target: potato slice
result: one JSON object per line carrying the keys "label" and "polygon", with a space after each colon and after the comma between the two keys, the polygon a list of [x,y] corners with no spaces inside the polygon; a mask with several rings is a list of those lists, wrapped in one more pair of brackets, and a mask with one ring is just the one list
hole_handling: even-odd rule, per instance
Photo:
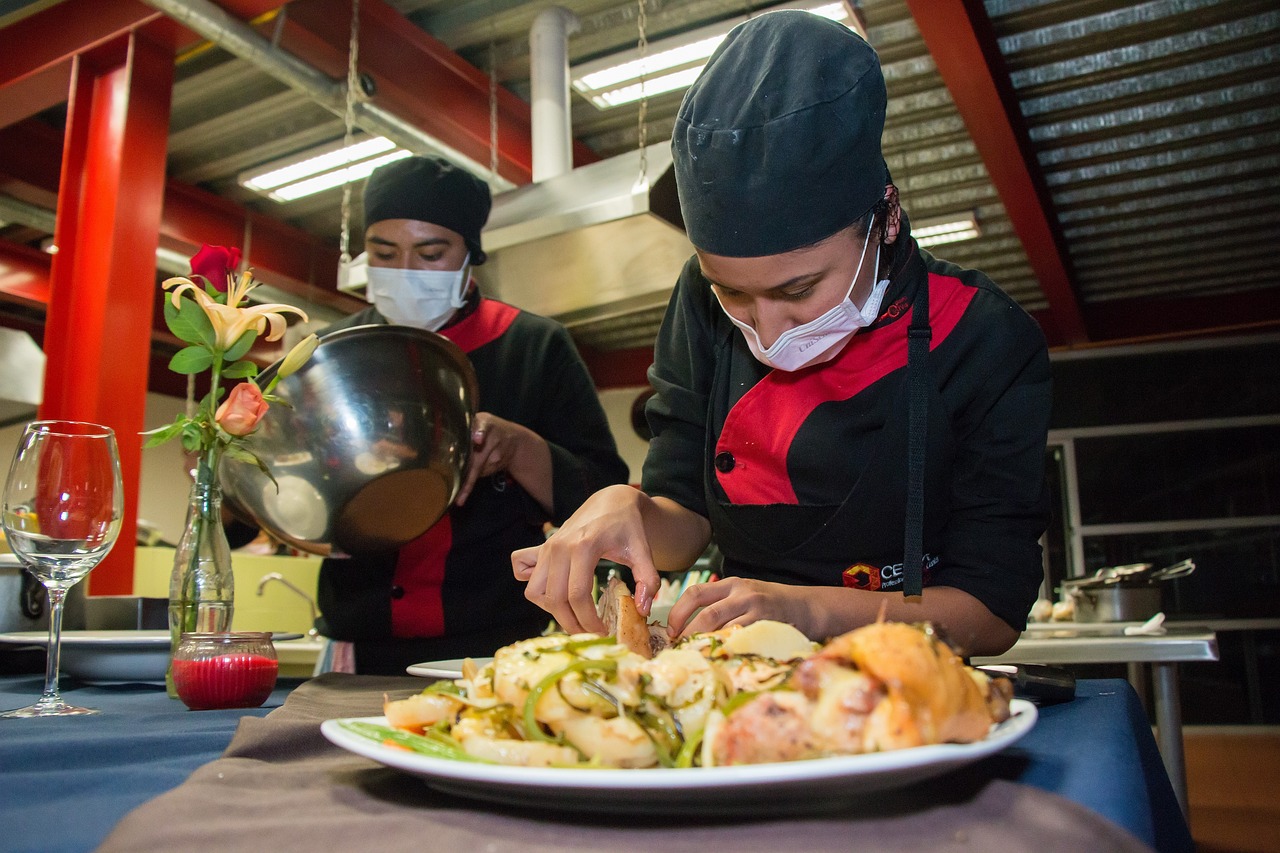
{"label": "potato slice", "polygon": [[772,620],[761,620],[728,633],[723,644],[727,651],[735,655],[755,655],[780,661],[807,657],[817,649],[816,645],[800,631],[790,624]]}

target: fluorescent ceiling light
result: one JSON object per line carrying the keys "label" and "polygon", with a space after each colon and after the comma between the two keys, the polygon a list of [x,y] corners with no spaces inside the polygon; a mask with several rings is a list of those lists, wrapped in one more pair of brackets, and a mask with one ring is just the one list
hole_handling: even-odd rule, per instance
{"label": "fluorescent ceiling light", "polygon": [[375,137],[360,141],[345,149],[341,147],[321,153],[309,154],[305,159],[285,165],[272,165],[246,174],[240,181],[244,186],[259,191],[269,191],[293,182],[312,177],[395,148],[394,143],[384,137]]}
{"label": "fluorescent ceiling light", "polygon": [[911,233],[921,247],[962,241],[980,237],[980,230],[973,213],[961,216],[941,217],[911,223]]}
{"label": "fluorescent ceiling light", "polygon": [[304,180],[289,184],[269,193],[269,197],[280,202],[293,201],[322,191],[366,178],[378,167],[410,156],[410,151],[398,149],[389,154],[341,168]]}
{"label": "fluorescent ceiling light", "polygon": [[367,177],[378,166],[409,156],[410,152],[397,146],[390,140],[383,137],[363,137],[344,149],[341,140],[240,174],[237,180],[241,185],[281,202],[291,201]]}
{"label": "fluorescent ceiling light", "polygon": [[[574,67],[571,71],[573,87],[598,108],[603,110],[690,86],[707,60],[733,27],[753,16],[743,15],[649,44],[644,57],[640,55],[637,47]],[[771,7],[764,12],[782,9],[801,9],[843,23],[866,37],[846,2],[816,2],[812,0],[796,0]]]}

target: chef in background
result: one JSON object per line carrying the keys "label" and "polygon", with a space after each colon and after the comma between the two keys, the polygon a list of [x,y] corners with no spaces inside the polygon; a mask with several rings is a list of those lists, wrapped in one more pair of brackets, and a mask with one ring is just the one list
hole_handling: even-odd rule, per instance
{"label": "chef in background", "polygon": [[601,630],[589,597],[595,560],[606,558],[631,567],[641,612],[648,612],[661,572],[684,569],[713,541],[724,554],[723,579],[687,588],[669,613],[672,636],[770,618],[791,623],[819,641],[878,619],[933,622],[965,654],[995,654],[1013,645],[1042,580],[1040,537],[1048,521],[1043,461],[1051,390],[1046,344],[1037,324],[984,274],[936,259],[916,243],[880,149],[887,95],[877,55],[863,39],[842,25],[799,10],[759,14],[731,31],[683,99],[672,141],[680,204],[695,253],[679,276],[656,342],[649,378],[656,392],[645,410],[653,433],[640,488],[610,487],[592,496],[547,542],[512,554],[514,574],[528,583],[526,593],[568,630]]}
{"label": "chef in background", "polygon": [[329,328],[391,323],[437,332],[463,349],[475,370],[479,388],[471,463],[455,503],[427,533],[394,552],[353,554],[350,558],[324,560],[318,581],[319,630],[332,640],[353,642],[355,672],[403,674],[406,666],[425,661],[492,654],[500,646],[541,633],[548,621],[545,613],[526,599],[510,570],[510,552],[544,541],[544,524],[563,522],[594,490],[627,481],[628,467],[619,454],[590,376],[567,331],[557,323],[484,296],[470,271],[485,261],[480,235],[491,208],[490,188],[478,178],[438,158],[409,157],[374,170],[363,193],[370,307]]}

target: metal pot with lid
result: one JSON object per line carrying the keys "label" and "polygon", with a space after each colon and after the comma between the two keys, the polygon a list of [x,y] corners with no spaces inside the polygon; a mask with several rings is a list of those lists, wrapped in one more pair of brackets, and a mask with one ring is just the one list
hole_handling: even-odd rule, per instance
{"label": "metal pot with lid", "polygon": [[1075,609],[1075,620],[1081,622],[1113,622],[1145,621],[1161,610],[1161,591],[1160,582],[1188,575],[1195,570],[1195,563],[1188,558],[1172,565],[1159,568],[1148,562],[1104,568],[1090,576],[1065,580],[1061,585],[1063,595],[1072,599]]}

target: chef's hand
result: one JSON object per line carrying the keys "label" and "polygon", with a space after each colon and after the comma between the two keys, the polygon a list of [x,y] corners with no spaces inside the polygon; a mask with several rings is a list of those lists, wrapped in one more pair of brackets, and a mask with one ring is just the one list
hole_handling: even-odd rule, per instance
{"label": "chef's hand", "polygon": [[768,619],[789,623],[811,638],[825,637],[826,621],[823,617],[823,598],[831,598],[832,588],[791,585],[737,577],[731,577],[711,582],[692,585],[684,590],[671,609],[668,619],[668,634],[673,639],[701,632],[712,631],[731,625],[746,625],[761,619]]}
{"label": "chef's hand", "polygon": [[544,439],[528,428],[485,412],[479,412],[472,422],[472,455],[462,486],[455,501],[458,506],[464,505],[480,478],[505,472],[524,488],[546,511],[550,512],[553,494],[550,450]]}
{"label": "chef's hand", "polygon": [[511,558],[516,579],[528,582],[524,596],[551,614],[562,629],[570,633],[585,631],[603,633],[605,628],[591,596],[597,562],[604,558],[630,567],[636,586],[636,604],[641,613],[647,615],[659,583],[644,524],[644,505],[652,500],[639,490],[625,485],[614,485],[595,493],[542,545],[515,551]]}

